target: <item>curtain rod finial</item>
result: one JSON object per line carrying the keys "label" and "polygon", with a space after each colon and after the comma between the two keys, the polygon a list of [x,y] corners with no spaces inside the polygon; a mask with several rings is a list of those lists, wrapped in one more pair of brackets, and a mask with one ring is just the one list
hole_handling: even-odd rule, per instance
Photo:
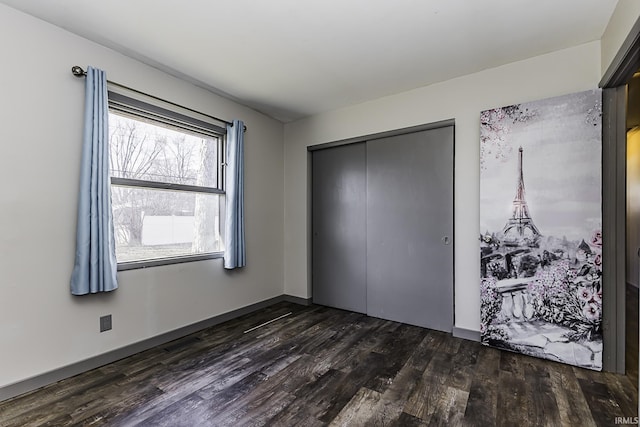
{"label": "curtain rod finial", "polygon": [[71,69],[72,74],[77,77],[82,77],[86,75],[86,72],[79,66],[73,66]]}

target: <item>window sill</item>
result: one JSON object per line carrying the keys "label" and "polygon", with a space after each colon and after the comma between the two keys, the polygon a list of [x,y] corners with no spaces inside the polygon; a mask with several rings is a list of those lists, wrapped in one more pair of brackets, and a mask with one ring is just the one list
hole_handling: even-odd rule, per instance
{"label": "window sill", "polygon": [[215,252],[206,254],[185,256],[147,260],[118,263],[117,268],[118,271],[122,271],[138,269],[175,264],[205,260],[223,258],[224,254],[223,252]]}

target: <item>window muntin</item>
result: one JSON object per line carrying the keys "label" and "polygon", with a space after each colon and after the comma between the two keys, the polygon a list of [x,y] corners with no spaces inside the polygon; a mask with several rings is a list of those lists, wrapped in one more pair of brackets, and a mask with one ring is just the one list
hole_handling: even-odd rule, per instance
{"label": "window muntin", "polygon": [[[142,114],[135,114],[122,108],[124,97],[118,96],[118,103],[115,108],[110,102],[109,133],[112,192],[112,206],[116,244],[116,255],[120,267],[134,268],[147,266],[146,262],[153,261],[152,265],[199,259],[204,255],[220,256],[224,248],[221,235],[224,199],[222,172],[223,144],[224,137],[214,125],[202,133],[202,122],[194,121],[196,125],[190,128],[188,118],[169,112],[163,115],[157,113],[162,110],[155,106],[149,109],[153,114],[144,114],[143,102],[135,101],[135,108]],[[179,127],[170,121],[176,121],[175,117],[179,118]]]}

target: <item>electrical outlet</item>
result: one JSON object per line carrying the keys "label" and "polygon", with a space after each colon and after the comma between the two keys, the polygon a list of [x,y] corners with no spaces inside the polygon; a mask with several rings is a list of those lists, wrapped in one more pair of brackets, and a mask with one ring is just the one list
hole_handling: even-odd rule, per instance
{"label": "electrical outlet", "polygon": [[104,332],[112,329],[112,315],[108,315],[100,317],[100,332]]}

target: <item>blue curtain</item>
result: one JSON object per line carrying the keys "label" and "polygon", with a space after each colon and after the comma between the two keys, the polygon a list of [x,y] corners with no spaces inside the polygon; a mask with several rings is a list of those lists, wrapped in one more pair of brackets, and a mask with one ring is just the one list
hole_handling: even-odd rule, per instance
{"label": "blue curtain", "polygon": [[224,267],[229,269],[246,266],[244,215],[244,161],[243,157],[244,135],[244,122],[235,119],[232,124],[227,126],[226,206],[225,227],[225,244]]}
{"label": "blue curtain", "polygon": [[109,174],[108,107],[107,82],[105,72],[89,66],[86,75],[84,126],[78,209],[75,264],[71,279],[71,294],[78,295],[111,291],[117,288],[116,272],[117,268],[113,222],[111,206],[110,178]]}

